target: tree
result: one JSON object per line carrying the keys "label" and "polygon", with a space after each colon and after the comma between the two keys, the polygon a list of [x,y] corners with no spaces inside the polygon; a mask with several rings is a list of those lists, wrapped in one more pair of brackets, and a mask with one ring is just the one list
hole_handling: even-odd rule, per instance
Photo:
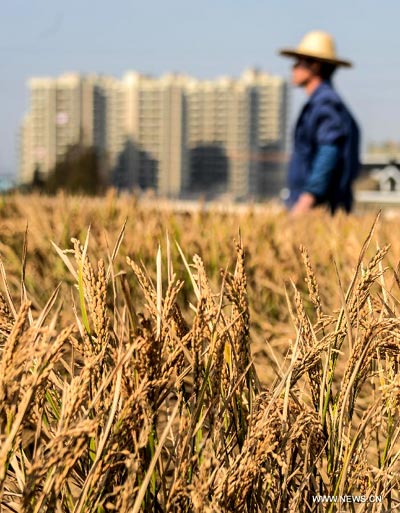
{"label": "tree", "polygon": [[58,162],[49,177],[46,183],[45,190],[50,193],[54,193],[61,189],[72,194],[80,194],[78,193],[93,195],[98,194],[104,191],[106,183],[101,171],[101,164],[99,156],[95,148],[78,144],[69,147],[63,159]]}

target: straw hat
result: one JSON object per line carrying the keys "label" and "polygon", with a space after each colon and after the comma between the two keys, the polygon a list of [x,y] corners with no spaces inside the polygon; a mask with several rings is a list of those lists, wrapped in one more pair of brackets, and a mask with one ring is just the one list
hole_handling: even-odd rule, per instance
{"label": "straw hat", "polygon": [[295,57],[312,58],[320,61],[329,63],[337,66],[352,67],[352,62],[343,59],[339,59],[336,55],[335,43],[333,37],[328,33],[320,31],[312,31],[305,35],[296,49],[283,49],[278,52],[283,56]]}

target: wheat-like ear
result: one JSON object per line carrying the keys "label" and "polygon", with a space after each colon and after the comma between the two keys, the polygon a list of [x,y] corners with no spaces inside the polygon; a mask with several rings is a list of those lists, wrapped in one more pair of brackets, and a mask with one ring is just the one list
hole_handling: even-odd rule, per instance
{"label": "wheat-like ear", "polygon": [[308,252],[305,247],[301,244],[300,249],[306,271],[306,281],[309,293],[309,297],[313,304],[315,308],[317,315],[318,320],[321,320],[323,315],[322,310],[321,299],[319,291],[319,285],[312,267],[310,259]]}
{"label": "wheat-like ear", "polygon": [[14,303],[11,297],[11,295],[8,283],[6,273],[2,259],[0,257],[0,271],[2,278],[8,303],[7,307],[12,314],[15,319],[17,315],[16,309],[14,305]]}
{"label": "wheat-like ear", "polygon": [[[360,510],[373,513],[394,508],[400,499],[398,469],[400,454],[400,341],[398,260],[400,253],[395,221],[341,216],[331,218],[317,212],[295,222],[268,208],[245,215],[204,211],[197,215],[159,211],[148,203],[143,206],[130,197],[80,198],[61,194],[54,198],[39,195],[2,198],[0,325],[0,510],[35,513],[166,512],[204,513],[257,513],[322,511],[313,496],[382,495],[383,504],[360,504]],[[371,243],[377,232],[382,243],[374,251]],[[177,251],[171,251],[170,236],[178,241]],[[237,245],[230,242],[240,226]],[[25,219],[30,219],[28,245]],[[166,245],[158,243],[167,232]],[[338,505],[328,504],[332,513]]]}

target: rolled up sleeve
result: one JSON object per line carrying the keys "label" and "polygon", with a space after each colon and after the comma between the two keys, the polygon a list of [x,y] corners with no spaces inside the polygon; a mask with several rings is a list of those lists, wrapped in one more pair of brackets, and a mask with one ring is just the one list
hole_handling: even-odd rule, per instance
{"label": "rolled up sleeve", "polygon": [[323,144],[318,147],[313,163],[311,173],[304,187],[304,192],[308,192],[314,196],[319,200],[325,197],[328,191],[332,175],[337,165],[339,154],[339,149],[337,145],[331,144]]}

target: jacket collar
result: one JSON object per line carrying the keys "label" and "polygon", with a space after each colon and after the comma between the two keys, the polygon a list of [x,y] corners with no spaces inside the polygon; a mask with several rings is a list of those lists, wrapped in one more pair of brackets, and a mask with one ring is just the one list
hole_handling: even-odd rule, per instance
{"label": "jacket collar", "polygon": [[326,94],[329,96],[332,94],[333,88],[331,81],[327,80],[321,83],[312,94],[308,99],[301,110],[298,119],[298,123],[300,123],[300,119],[302,118],[306,111],[308,111],[312,104],[318,100],[322,96]]}

